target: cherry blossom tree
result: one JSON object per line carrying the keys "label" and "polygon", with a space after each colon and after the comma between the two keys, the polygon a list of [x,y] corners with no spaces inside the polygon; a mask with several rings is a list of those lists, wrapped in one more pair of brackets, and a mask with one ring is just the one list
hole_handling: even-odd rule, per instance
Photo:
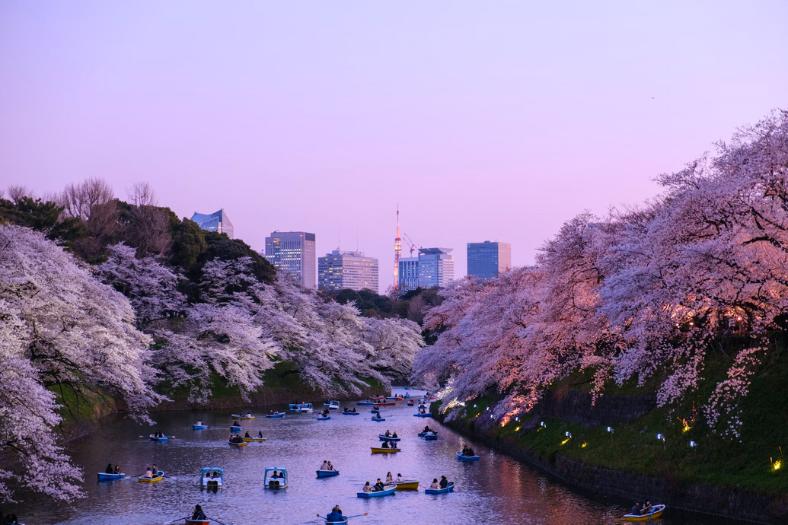
{"label": "cherry blossom tree", "polygon": [[69,500],[81,494],[77,482],[80,476],[58,444],[54,428],[60,421],[59,406],[51,390],[67,387],[77,394],[85,387],[111,393],[122,399],[133,415],[144,418],[146,410],[160,399],[146,381],[156,373],[144,362],[150,338],[136,329],[132,307],[124,296],[93,278],[90,272],[70,255],[38,232],[18,226],[0,225],[0,374],[3,386],[0,393],[0,451],[13,459],[12,466],[0,468],[0,498],[9,499],[13,496],[7,480],[13,478],[16,483],[58,499]]}

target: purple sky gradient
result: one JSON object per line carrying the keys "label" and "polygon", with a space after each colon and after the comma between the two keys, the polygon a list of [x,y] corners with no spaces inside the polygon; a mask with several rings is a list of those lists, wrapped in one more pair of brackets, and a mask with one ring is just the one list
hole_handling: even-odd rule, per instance
{"label": "purple sky gradient", "polygon": [[135,181],[151,181],[161,202],[183,216],[226,208],[240,237],[259,250],[271,229],[315,231],[320,255],[333,248],[360,249],[381,259],[381,291],[390,284],[395,206],[400,203],[403,230],[421,245],[454,247],[459,275],[465,274],[465,242],[489,239],[511,241],[514,265],[531,264],[537,249],[564,221],[586,209],[603,215],[610,208],[637,204],[657,194],[656,174],[676,170],[736,130],[788,102],[788,2],[454,2],[214,2],[2,1],[0,13],[0,187],[20,183],[43,195],[90,176],[105,177],[122,197]]}

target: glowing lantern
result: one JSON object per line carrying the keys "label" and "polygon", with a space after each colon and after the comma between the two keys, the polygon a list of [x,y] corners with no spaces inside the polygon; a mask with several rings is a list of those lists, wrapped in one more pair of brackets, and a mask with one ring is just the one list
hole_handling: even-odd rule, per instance
{"label": "glowing lantern", "polygon": [[692,448],[697,448],[698,444],[696,441],[692,440],[690,440],[689,443],[689,447]]}
{"label": "glowing lantern", "polygon": [[779,457],[778,459],[771,461],[771,469],[774,473],[780,470],[782,466],[782,461]]}
{"label": "glowing lantern", "polygon": [[614,432],[614,428],[610,426],[608,426],[607,425],[606,430],[608,433],[612,433]]}
{"label": "glowing lantern", "polygon": [[685,419],[681,419],[682,425],[682,433],[685,433],[691,430],[692,427],[690,426],[689,422]]}
{"label": "glowing lantern", "polygon": [[661,433],[657,433],[656,438],[658,440],[663,442],[663,444],[666,440],[665,436]]}
{"label": "glowing lantern", "polygon": [[567,437],[566,438],[562,440],[560,444],[562,446],[569,442],[571,438]]}
{"label": "glowing lantern", "polygon": [[588,445],[589,444],[585,441],[583,441],[580,446],[580,448],[584,448],[583,449],[587,447]]}
{"label": "glowing lantern", "polygon": [[572,436],[571,432],[567,431],[563,434],[566,435],[564,436],[571,439],[572,437]]}

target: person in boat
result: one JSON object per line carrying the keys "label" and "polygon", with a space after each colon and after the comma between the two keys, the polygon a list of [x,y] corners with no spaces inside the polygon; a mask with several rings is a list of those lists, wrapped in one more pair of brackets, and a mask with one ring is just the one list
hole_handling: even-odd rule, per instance
{"label": "person in boat", "polygon": [[384,434],[385,437],[391,437],[391,434],[389,430],[387,429],[385,433]]}
{"label": "person in boat", "polygon": [[258,436],[256,437],[260,438],[264,438],[263,437],[261,430],[258,431]]}
{"label": "person in boat", "polygon": [[384,485],[380,479],[381,478],[378,478],[373,488],[373,492],[376,492],[384,490]]}
{"label": "person in boat", "polygon": [[397,437],[398,439],[398,436],[396,432],[394,432],[391,436],[391,437],[396,439]]}
{"label": "person in boat", "polygon": [[248,431],[246,431],[244,437],[247,438],[251,438],[251,437]]}
{"label": "person in boat", "polygon": [[442,475],[439,484],[440,488],[443,489],[447,487],[448,485],[448,481],[445,475]]}
{"label": "person in boat", "polygon": [[382,448],[386,449],[390,448],[389,446],[389,442],[387,441],[383,441],[381,447]]}
{"label": "person in boat", "polygon": [[646,500],[641,510],[640,514],[647,514],[651,511],[652,505],[649,500]]}
{"label": "person in boat", "polygon": [[321,465],[320,470],[329,470],[328,465],[328,461],[326,460],[324,460]]}
{"label": "person in boat", "polygon": [[642,506],[639,502],[635,502],[635,503],[632,507],[629,512],[630,515],[640,515]]}
{"label": "person in boat", "polygon": [[386,484],[390,484],[394,482],[393,476],[391,472],[387,472],[386,479]]}
{"label": "person in boat", "polygon": [[370,492],[372,491],[372,487],[369,481],[366,481],[365,485],[363,486],[362,491],[366,493],[366,492]]}
{"label": "person in boat", "polygon": [[149,467],[146,471],[144,475],[145,478],[152,479],[154,476],[154,471]]}
{"label": "person in boat", "polygon": [[326,521],[330,523],[331,522],[344,522],[344,517],[341,508],[337,505],[335,505],[330,513],[326,517]]}
{"label": "person in boat", "polygon": [[197,504],[194,509],[191,519],[194,520],[204,520],[208,519],[201,506],[201,505]]}
{"label": "person in boat", "polygon": [[115,474],[120,474],[121,472],[120,464],[119,466],[117,463],[114,467],[113,472]]}
{"label": "person in boat", "polygon": [[240,425],[239,421],[235,420],[234,422],[233,420],[232,426],[236,427],[240,426]]}
{"label": "person in boat", "polygon": [[327,461],[327,465],[328,467],[327,469],[332,471],[335,470],[335,469],[331,461]]}
{"label": "person in boat", "polygon": [[437,478],[434,478],[430,486],[431,489],[436,489],[440,488],[439,485]]}
{"label": "person in boat", "polygon": [[428,425],[424,428],[423,432],[428,433],[426,432],[430,432],[432,431]]}
{"label": "person in boat", "polygon": [[110,474],[115,473],[115,469],[114,469],[112,464],[110,463],[106,466],[105,473]]}

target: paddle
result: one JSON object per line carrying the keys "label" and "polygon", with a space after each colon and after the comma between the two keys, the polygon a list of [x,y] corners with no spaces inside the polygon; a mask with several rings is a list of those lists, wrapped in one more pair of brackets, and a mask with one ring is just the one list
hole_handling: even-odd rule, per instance
{"label": "paddle", "polygon": [[[342,516],[348,520],[352,518],[367,516],[368,514],[366,511],[365,513],[353,515],[344,516]],[[327,520],[328,518],[327,516],[323,516],[319,514],[315,515],[322,519]]]}
{"label": "paddle", "polygon": [[219,524],[220,525],[226,525],[226,524],[222,522],[217,519],[213,518],[207,518],[211,521],[213,521]]}
{"label": "paddle", "polygon": [[165,523],[165,525],[169,525],[178,521],[183,520],[189,519],[189,516],[183,516],[185,517],[177,518],[175,519]]}

